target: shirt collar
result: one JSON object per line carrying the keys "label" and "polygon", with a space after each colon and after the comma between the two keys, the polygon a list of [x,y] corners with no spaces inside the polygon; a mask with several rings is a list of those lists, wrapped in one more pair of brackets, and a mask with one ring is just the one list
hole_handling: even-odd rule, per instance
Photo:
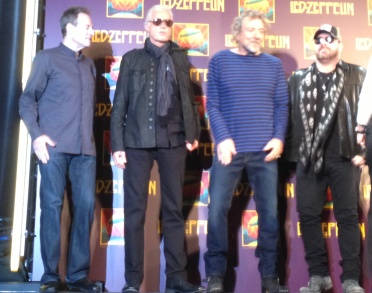
{"label": "shirt collar", "polygon": [[71,56],[80,61],[81,60],[82,60],[83,55],[81,50],[77,52],[76,52],[72,50],[66,46],[61,42],[59,47],[61,51],[67,55]]}

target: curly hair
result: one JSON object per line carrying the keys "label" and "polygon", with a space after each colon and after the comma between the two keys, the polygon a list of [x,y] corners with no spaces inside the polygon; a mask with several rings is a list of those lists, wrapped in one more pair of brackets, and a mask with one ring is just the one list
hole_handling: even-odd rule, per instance
{"label": "curly hair", "polygon": [[233,22],[231,26],[231,29],[233,37],[233,41],[237,42],[236,41],[236,37],[242,30],[243,21],[245,18],[249,18],[251,20],[256,19],[260,19],[262,22],[264,26],[265,30],[265,32],[267,32],[270,26],[267,20],[265,15],[260,12],[256,10],[246,10],[238,16],[234,18]]}

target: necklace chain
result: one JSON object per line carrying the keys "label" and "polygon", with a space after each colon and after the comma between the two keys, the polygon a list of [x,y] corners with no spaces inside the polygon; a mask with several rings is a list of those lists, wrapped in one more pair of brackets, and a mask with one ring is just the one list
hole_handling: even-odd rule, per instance
{"label": "necklace chain", "polygon": [[321,83],[321,88],[324,90],[322,91],[326,91],[327,87],[328,82],[329,83],[330,78],[332,74],[332,73],[323,74],[318,71],[317,74],[318,72],[318,79]]}

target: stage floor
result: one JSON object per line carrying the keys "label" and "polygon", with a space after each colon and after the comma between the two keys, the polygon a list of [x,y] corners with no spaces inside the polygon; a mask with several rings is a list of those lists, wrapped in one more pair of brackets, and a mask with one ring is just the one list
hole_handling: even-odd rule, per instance
{"label": "stage floor", "polygon": [[[39,282],[0,282],[0,291],[1,293],[6,292],[39,292],[39,288],[40,286]],[[59,293],[64,293],[62,292],[68,293],[72,293],[68,291],[59,291]],[[114,292],[109,292],[112,293]]]}
{"label": "stage floor", "polygon": [[[0,291],[1,293],[6,292],[39,292],[40,284],[39,282],[0,282]],[[58,291],[61,292],[67,292],[71,293],[72,292],[66,291]]]}
{"label": "stage floor", "polygon": [[0,285],[0,292],[39,292],[39,288],[40,286],[39,282],[1,282]]}
{"label": "stage floor", "polygon": [[[29,293],[35,292],[39,292],[39,288],[40,286],[39,282],[0,282],[0,293],[9,292],[31,292]],[[58,293],[71,293],[73,292],[67,291],[58,291]],[[151,292],[154,293],[161,293],[159,292]],[[116,293],[114,292],[109,292],[112,293]],[[118,293],[122,293],[120,292],[115,292]]]}
{"label": "stage floor", "polygon": [[[38,282],[0,282],[0,293],[11,292],[39,292],[40,283]],[[68,293],[72,293],[69,291],[59,291],[59,293],[64,293],[62,292]],[[98,283],[96,284],[100,284],[102,283]],[[112,292],[111,292],[109,293],[114,293]]]}

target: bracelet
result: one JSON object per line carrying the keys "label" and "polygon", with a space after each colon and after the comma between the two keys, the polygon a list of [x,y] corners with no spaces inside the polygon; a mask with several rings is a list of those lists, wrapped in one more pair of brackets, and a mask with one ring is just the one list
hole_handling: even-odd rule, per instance
{"label": "bracelet", "polygon": [[367,132],[364,130],[362,131],[356,130],[356,133],[359,134],[364,134]]}

